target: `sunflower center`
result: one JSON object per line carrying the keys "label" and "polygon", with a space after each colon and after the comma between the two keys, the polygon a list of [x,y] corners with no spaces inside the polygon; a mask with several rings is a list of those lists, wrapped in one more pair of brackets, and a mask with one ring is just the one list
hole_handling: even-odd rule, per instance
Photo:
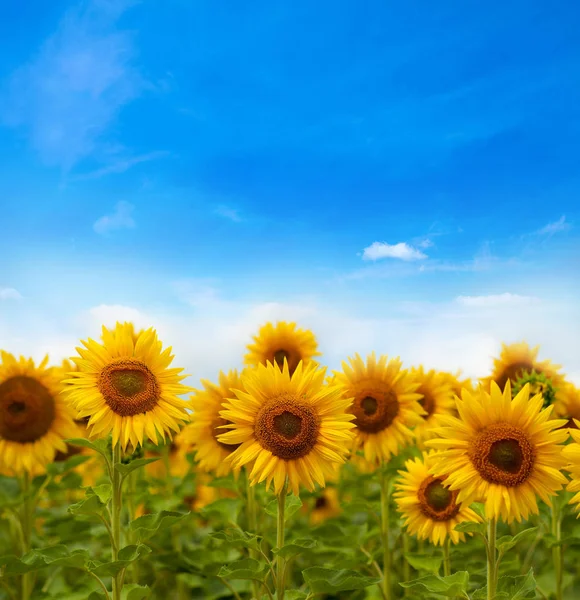
{"label": "sunflower center", "polygon": [[422,483],[417,494],[421,512],[427,517],[436,521],[447,521],[455,517],[459,511],[460,507],[456,502],[458,491],[451,491],[443,485],[444,477],[435,478],[429,475]]}
{"label": "sunflower center", "polygon": [[391,424],[398,414],[399,410],[399,404],[395,392],[390,388],[383,390],[375,390],[371,393],[361,393],[355,400],[351,408],[352,413],[356,416],[354,421],[355,425],[362,431],[366,433],[376,433],[385,429]]}
{"label": "sunflower center", "polygon": [[19,443],[26,443],[33,442],[41,438],[49,431],[55,416],[55,405],[54,398],[46,387],[34,378],[26,376],[14,376],[0,384],[0,438]]}
{"label": "sunflower center", "polygon": [[321,496],[317,498],[316,499],[314,508],[317,509],[322,509],[326,507],[328,503],[326,498],[323,496]]}
{"label": "sunflower center", "polygon": [[534,366],[530,361],[519,361],[510,364],[506,367],[496,381],[499,387],[503,390],[508,380],[514,383],[527,372],[532,372]]}
{"label": "sunflower center", "polygon": [[256,438],[261,445],[277,457],[286,460],[293,460],[308,455],[317,443],[320,424],[320,419],[311,406],[298,403],[296,398],[291,395],[285,395],[271,399],[261,408],[257,415],[254,429]]}
{"label": "sunflower center", "polygon": [[273,362],[278,365],[280,369],[283,369],[284,361],[285,359],[288,364],[289,374],[292,376],[296,369],[301,359],[301,357],[299,353],[295,351],[280,348],[272,353],[270,362]]}
{"label": "sunflower center", "polygon": [[226,425],[230,425],[233,423],[230,421],[225,419],[219,416],[212,422],[212,434],[217,444],[222,448],[230,453],[236,449],[242,444],[227,444],[219,440],[218,437],[231,429],[221,429],[222,426]]}
{"label": "sunflower center", "polygon": [[519,486],[527,480],[532,471],[535,458],[535,451],[527,436],[521,429],[505,423],[496,423],[482,430],[472,442],[469,451],[469,457],[472,463],[482,477],[488,482],[511,487]]}
{"label": "sunflower center", "polygon": [[435,403],[434,399],[431,394],[427,392],[423,392],[419,390],[418,393],[422,393],[424,397],[419,400],[420,404],[427,413],[427,418],[431,416],[435,409]]}
{"label": "sunflower center", "polygon": [[289,360],[289,356],[290,356],[288,352],[282,349],[275,351],[274,354],[274,359],[277,364],[282,368],[284,363],[284,359]]}
{"label": "sunflower center", "polygon": [[131,416],[151,411],[157,405],[160,395],[160,388],[157,379],[147,366],[141,361],[134,359],[120,359],[105,366],[100,373],[98,381],[98,387],[106,402],[113,412],[124,417]]}

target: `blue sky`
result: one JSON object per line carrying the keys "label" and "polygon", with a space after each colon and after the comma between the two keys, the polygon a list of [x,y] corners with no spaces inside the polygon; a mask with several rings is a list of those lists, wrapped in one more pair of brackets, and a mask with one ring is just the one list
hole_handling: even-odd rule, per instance
{"label": "blue sky", "polygon": [[77,338],[95,334],[98,322],[127,316],[159,327],[194,377],[213,375],[217,369],[235,366],[250,333],[267,318],[293,318],[315,329],[332,367],[346,354],[374,349],[442,368],[460,367],[473,376],[483,374],[502,341],[525,339],[538,344],[580,382],[579,334],[580,100],[580,6],[570,3],[408,2],[393,6],[380,2],[220,2],[94,0],[82,3],[34,1],[2,7],[0,68],[0,256],[0,346],[37,355],[47,349],[58,359]]}

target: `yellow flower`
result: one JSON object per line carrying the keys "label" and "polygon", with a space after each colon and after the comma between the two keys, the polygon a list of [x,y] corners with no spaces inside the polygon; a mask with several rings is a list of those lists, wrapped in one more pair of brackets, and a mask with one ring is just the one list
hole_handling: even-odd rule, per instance
{"label": "yellow flower", "polygon": [[429,472],[433,465],[433,452],[424,454],[422,458],[415,458],[405,461],[405,471],[399,471],[400,478],[395,485],[394,497],[408,531],[420,539],[429,539],[436,545],[442,545],[447,537],[455,544],[465,540],[465,535],[455,530],[456,525],[463,522],[481,522],[480,517],[466,505],[457,501],[458,491],[451,491],[444,486],[445,476],[433,477]]}
{"label": "yellow flower", "polygon": [[477,500],[485,503],[486,518],[503,518],[506,522],[521,521],[538,512],[537,495],[550,506],[550,499],[567,481],[561,471],[566,461],[562,454],[562,444],[568,437],[567,431],[558,428],[565,424],[564,420],[551,419],[552,406],[542,410],[542,394],[529,398],[528,384],[512,399],[511,386],[508,380],[503,393],[495,382],[491,382],[491,394],[480,388],[474,396],[463,390],[462,399],[457,399],[457,408],[462,420],[449,416],[441,416],[442,426],[434,431],[441,438],[428,440],[425,445],[441,450],[436,455],[432,474],[436,476],[448,475],[449,490],[459,490],[458,501],[469,503]]}
{"label": "yellow flower", "polygon": [[564,457],[571,462],[566,465],[566,469],[571,473],[571,480],[567,486],[567,490],[576,494],[570,499],[570,504],[576,504],[575,510],[580,512],[580,506],[577,505],[580,503],[580,421],[575,419],[575,428],[571,428],[569,431],[572,437],[573,442],[563,448],[563,453]]}
{"label": "yellow flower", "polygon": [[65,389],[70,401],[78,411],[78,418],[89,417],[88,425],[91,435],[105,436],[112,432],[114,446],[120,443],[124,451],[130,442],[135,449],[148,437],[154,444],[180,430],[180,424],[190,421],[187,409],[189,403],[177,397],[192,389],[180,383],[186,376],[180,374],[183,369],[169,367],[173,359],[170,348],[163,350],[156,333],[152,328],[134,335],[132,324],[117,324],[114,330],[103,329],[103,344],[90,339],[82,343],[86,348],[76,348],[80,356],[72,359],[80,370],[71,374],[72,378],[64,382],[69,384]]}
{"label": "yellow flower", "polygon": [[[222,372],[219,373],[219,384],[216,385],[206,380],[202,380],[204,390],[196,390],[191,399],[191,403],[194,414],[192,423],[185,427],[182,433],[184,438],[196,451],[196,459],[199,463],[199,468],[206,472],[213,472],[218,477],[227,475],[232,468],[230,463],[224,460],[240,445],[236,444],[230,445],[218,440],[218,436],[225,432],[219,427],[231,423],[221,417],[220,413],[224,408],[224,402],[233,395],[232,389],[244,391],[243,385],[237,370],[232,370],[227,375]],[[235,475],[239,474],[239,468],[235,470]]]}
{"label": "yellow flower", "polygon": [[398,358],[388,361],[388,356],[381,356],[377,362],[374,351],[367,359],[367,365],[358,354],[349,359],[350,367],[346,362],[342,362],[343,372],[335,372],[336,382],[344,386],[345,397],[354,397],[354,401],[350,409],[354,415],[356,428],[355,433],[354,450],[362,449],[366,460],[372,462],[386,462],[414,437],[411,428],[422,423],[425,412],[418,402],[422,396],[416,391],[420,384],[414,381],[406,370],[402,370],[402,363]]}
{"label": "yellow flower", "polygon": [[[330,518],[338,516],[342,511],[338,496],[338,490],[334,487],[329,486],[320,491],[320,493],[313,499],[314,501],[310,513],[309,521],[313,525],[317,525]],[[304,508],[308,511],[308,506]]]}
{"label": "yellow flower", "polygon": [[67,447],[63,440],[74,436],[77,431],[73,420],[74,414],[72,410],[60,394],[62,387],[58,370],[53,367],[47,369],[48,355],[37,367],[32,359],[21,358],[17,359],[11,354],[0,350],[0,468],[5,472],[17,475],[27,472],[33,475],[42,473],[48,463],[53,461],[57,452],[67,452]]}
{"label": "yellow flower", "polygon": [[414,428],[414,433],[418,443],[432,437],[431,429],[439,424],[439,416],[446,414],[451,414],[455,405],[452,389],[448,380],[441,374],[433,370],[425,372],[422,366],[411,369],[410,374],[420,385],[415,391],[423,397],[418,401],[427,414],[422,422]]}
{"label": "yellow flower", "polygon": [[568,427],[576,428],[574,421],[574,419],[580,419],[580,389],[571,383],[569,382],[564,382],[556,393],[556,400],[554,404],[554,411],[558,417],[569,419]]}
{"label": "yellow flower", "polygon": [[282,369],[285,360],[288,364],[291,376],[301,360],[306,365],[315,356],[321,356],[317,349],[317,342],[313,333],[309,329],[296,329],[296,323],[279,322],[275,325],[268,323],[261,327],[257,336],[253,336],[254,343],[247,346],[248,352],[244,358],[244,364],[250,366],[265,365],[268,361],[277,364]]}
{"label": "yellow flower", "polygon": [[273,482],[276,494],[281,491],[288,476],[291,489],[297,495],[301,484],[310,490],[314,489],[315,482],[324,488],[326,477],[333,477],[336,471],[335,464],[343,464],[352,440],[353,416],[345,412],[353,398],[344,398],[341,386],[330,387],[324,385],[325,369],[311,363],[305,366],[300,362],[291,377],[287,362],[282,369],[271,363],[243,373],[241,379],[245,391],[234,389],[235,397],[226,402],[221,416],[233,424],[224,426],[233,430],[219,436],[219,440],[228,444],[241,444],[238,448],[225,459],[235,468],[254,462],[249,475],[252,485],[266,480],[266,488]]}
{"label": "yellow flower", "polygon": [[557,372],[561,366],[552,364],[549,360],[541,361],[537,361],[537,355],[539,351],[539,346],[532,348],[525,342],[515,343],[510,345],[502,344],[502,350],[499,358],[494,358],[494,367],[490,376],[481,379],[481,381],[489,392],[491,382],[494,381],[503,390],[509,379],[512,386],[524,374],[529,373],[533,370],[537,373],[542,373],[551,379],[556,387],[562,376]]}

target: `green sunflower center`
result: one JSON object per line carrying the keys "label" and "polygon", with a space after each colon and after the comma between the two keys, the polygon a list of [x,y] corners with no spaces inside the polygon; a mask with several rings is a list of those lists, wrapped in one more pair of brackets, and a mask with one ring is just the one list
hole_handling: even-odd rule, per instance
{"label": "green sunflower center", "polygon": [[376,399],[367,395],[361,402],[361,407],[365,415],[368,416],[372,415],[376,413],[378,408],[378,403]]}
{"label": "green sunflower center", "polygon": [[264,404],[257,414],[254,429],[255,436],[259,443],[277,457],[286,460],[298,459],[310,453],[317,443],[320,426],[320,418],[312,406],[301,403],[299,399],[290,394],[273,398]]}
{"label": "green sunflower center", "polygon": [[112,411],[121,416],[126,417],[148,412],[154,409],[159,400],[161,391],[157,379],[145,363],[136,359],[120,359],[106,365],[101,371],[98,381],[98,387],[105,401]]}
{"label": "green sunflower center", "polygon": [[35,378],[26,376],[14,376],[0,384],[0,438],[17,443],[30,443],[42,438],[50,429],[55,417],[55,404],[54,399],[47,388]]}
{"label": "green sunflower center", "polygon": [[435,478],[429,475],[422,483],[417,493],[417,498],[419,502],[419,507],[423,515],[434,521],[447,521],[455,517],[458,513],[460,508],[456,501],[458,492],[450,490],[443,485],[444,477]]}
{"label": "green sunflower center", "polygon": [[524,372],[517,380],[514,384],[512,390],[512,396],[515,397],[527,383],[530,387],[530,397],[532,397],[539,393],[542,394],[544,408],[554,403],[556,396],[557,390],[553,385],[552,380],[542,373],[533,370],[530,372]]}
{"label": "green sunflower center", "polygon": [[488,458],[490,463],[502,471],[513,474],[518,473],[521,468],[523,461],[523,453],[518,441],[514,439],[508,439],[495,442],[491,445]]}

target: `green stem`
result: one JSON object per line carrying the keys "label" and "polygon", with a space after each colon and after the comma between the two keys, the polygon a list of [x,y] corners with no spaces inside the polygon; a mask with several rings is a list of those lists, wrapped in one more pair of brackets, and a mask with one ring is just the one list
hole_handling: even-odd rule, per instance
{"label": "green stem", "polygon": [[[34,512],[34,500],[32,496],[31,483],[31,475],[25,470],[22,480],[23,498],[23,503],[21,517],[22,541],[22,554],[24,555],[30,552],[32,543],[32,536]],[[32,593],[33,585],[32,573],[26,573],[22,575],[21,584],[21,596],[22,600],[29,600]]]}
{"label": "green stem", "polygon": [[389,480],[382,469],[380,473],[381,497],[381,538],[383,549],[383,580],[382,584],[384,597],[388,600],[391,600],[391,563],[392,559],[390,549],[390,534],[389,523],[390,505]]}
{"label": "green stem", "polygon": [[[249,475],[246,471],[245,475],[246,477],[247,515],[248,525],[250,533],[257,535],[257,516],[256,507],[255,488],[250,483]],[[252,581],[252,586],[254,597],[258,600],[260,597],[260,589],[258,581]],[[250,557],[254,559],[258,559],[258,553],[254,550],[250,549]]]}
{"label": "green stem", "polygon": [[[552,548],[552,553],[555,572],[556,584],[556,591],[555,600],[562,600],[563,562],[563,553],[561,545],[557,545]],[[560,498],[555,498],[553,502],[552,511],[552,534],[557,542],[561,542],[561,533],[562,513],[560,505]]]}
{"label": "green stem", "polygon": [[[285,533],[285,504],[287,492],[288,481],[286,480],[282,489],[278,495],[277,528],[277,548],[279,549],[284,546]],[[280,555],[276,555],[276,600],[283,600],[285,591],[285,561]]]}
{"label": "green stem", "polygon": [[[402,535],[403,557],[403,581],[411,581],[411,570],[410,565],[406,557],[409,553],[410,549],[410,544],[409,537],[406,531],[403,531]],[[404,596],[407,596],[409,592],[409,588],[404,588]]]}
{"label": "green stem", "polygon": [[498,564],[496,558],[496,541],[497,527],[496,518],[488,519],[487,526],[487,600],[494,600],[496,596],[497,576],[497,568]]}
{"label": "green stem", "polygon": [[450,561],[450,539],[448,535],[443,544],[443,562],[444,576],[446,577],[451,574]]}
{"label": "green stem", "polygon": [[[137,483],[140,470],[138,469],[127,475],[128,485],[128,499],[129,521],[131,522],[135,519],[136,511],[136,506],[135,499],[137,491]],[[131,568],[132,568],[132,580],[136,585],[139,581],[139,561],[133,561]],[[134,534],[131,543],[138,544],[138,534]]]}
{"label": "green stem", "polygon": [[[113,540],[112,549],[112,560],[117,561],[120,548],[121,538],[121,520],[122,498],[122,480],[121,475],[116,466],[121,463],[122,457],[120,442],[113,448],[112,473],[112,479],[111,483],[112,487],[111,510],[111,528]],[[121,593],[123,585],[123,570],[112,579],[112,596],[113,600],[121,600]]]}

